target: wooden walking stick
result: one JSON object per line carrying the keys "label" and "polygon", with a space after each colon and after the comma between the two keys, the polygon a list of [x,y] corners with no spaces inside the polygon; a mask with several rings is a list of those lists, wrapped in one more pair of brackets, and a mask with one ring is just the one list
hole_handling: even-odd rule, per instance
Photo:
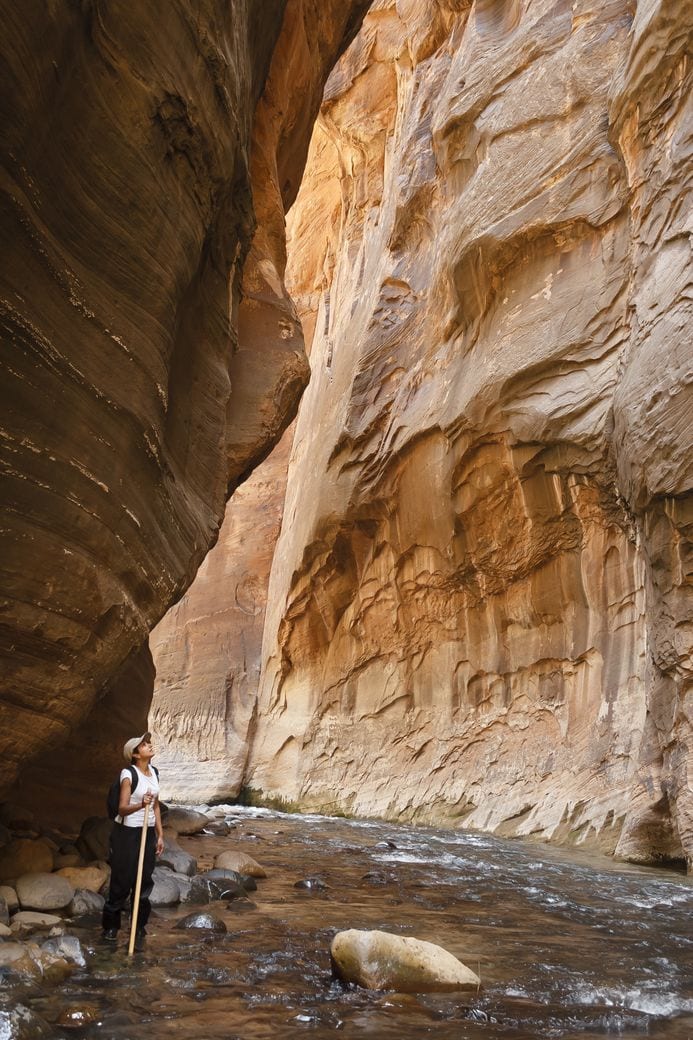
{"label": "wooden walking stick", "polygon": [[150,803],[147,803],[145,807],[137,871],[135,890],[132,909],[132,918],[130,938],[128,950],[128,956],[133,955],[139,907],[140,894],[141,890],[144,857],[148,827],[148,819],[150,807]]}

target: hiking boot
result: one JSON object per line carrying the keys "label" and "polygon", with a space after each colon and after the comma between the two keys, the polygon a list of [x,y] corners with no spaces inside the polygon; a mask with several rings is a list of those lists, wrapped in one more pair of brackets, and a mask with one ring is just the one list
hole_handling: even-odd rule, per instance
{"label": "hiking boot", "polygon": [[102,936],[103,940],[109,943],[116,943],[117,941],[118,930],[112,927],[110,928],[103,929]]}
{"label": "hiking boot", "polygon": [[144,929],[137,929],[135,936],[134,949],[135,952],[143,952],[146,942],[146,933]]}

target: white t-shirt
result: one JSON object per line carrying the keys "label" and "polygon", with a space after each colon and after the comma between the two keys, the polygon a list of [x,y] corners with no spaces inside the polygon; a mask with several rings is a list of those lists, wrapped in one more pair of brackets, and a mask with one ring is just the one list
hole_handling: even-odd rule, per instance
{"label": "white t-shirt", "polygon": [[[147,776],[136,766],[134,766],[138,778],[135,790],[131,791],[129,805],[141,805],[144,795],[150,791],[157,798],[160,790],[157,775],[151,767],[151,775]],[[144,822],[144,807],[137,812],[129,814],[123,818],[119,814],[116,818],[116,822],[121,823],[128,827],[142,827]],[[150,805],[148,824],[149,828],[156,825],[153,801]],[[120,778],[121,784],[124,779],[132,781],[132,776],[129,768],[125,768],[121,771]]]}

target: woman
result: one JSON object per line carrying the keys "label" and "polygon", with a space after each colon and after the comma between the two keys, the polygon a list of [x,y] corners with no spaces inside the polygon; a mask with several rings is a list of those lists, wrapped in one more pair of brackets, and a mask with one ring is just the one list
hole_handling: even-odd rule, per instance
{"label": "woman", "polygon": [[123,751],[128,767],[121,770],[119,806],[111,836],[109,860],[111,868],[110,888],[103,912],[103,939],[115,943],[121,922],[121,913],[128,899],[134,904],[134,893],[145,809],[145,805],[150,805],[135,944],[135,949],[141,951],[144,947],[146,927],[151,909],[149,897],[153,888],[152,877],[156,855],[162,855],[164,844],[159,802],[159,788],[158,773],[151,763],[154,753],[150,733],[126,741]]}

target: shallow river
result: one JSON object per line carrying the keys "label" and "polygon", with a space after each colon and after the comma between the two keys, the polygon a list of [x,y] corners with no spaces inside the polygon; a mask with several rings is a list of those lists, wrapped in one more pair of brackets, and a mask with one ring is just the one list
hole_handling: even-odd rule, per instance
{"label": "shallow river", "polygon": [[[229,934],[219,937],[172,929],[190,906],[154,912],[146,952],[128,961],[123,942],[115,953],[102,947],[96,927],[79,932],[89,965],[60,986],[39,994],[13,994],[52,1023],[63,1021],[70,1008],[90,1007],[97,1021],[76,1030],[55,1026],[55,1037],[79,1036],[109,1040],[184,1038],[223,1040],[333,1036],[412,1040],[419,1037],[524,1040],[531,1038],[651,1037],[693,1039],[693,884],[681,874],[611,864],[610,860],[476,834],[229,808],[227,818],[238,826],[226,837],[203,836],[180,840],[206,870],[216,853],[235,846],[259,860],[269,875],[246,902],[212,904],[224,916]],[[346,988],[330,979],[329,945],[335,931],[346,928],[382,929],[439,943],[481,975],[482,989],[477,993],[407,997]],[[319,892],[295,889],[296,881],[318,876],[330,887]]]}

